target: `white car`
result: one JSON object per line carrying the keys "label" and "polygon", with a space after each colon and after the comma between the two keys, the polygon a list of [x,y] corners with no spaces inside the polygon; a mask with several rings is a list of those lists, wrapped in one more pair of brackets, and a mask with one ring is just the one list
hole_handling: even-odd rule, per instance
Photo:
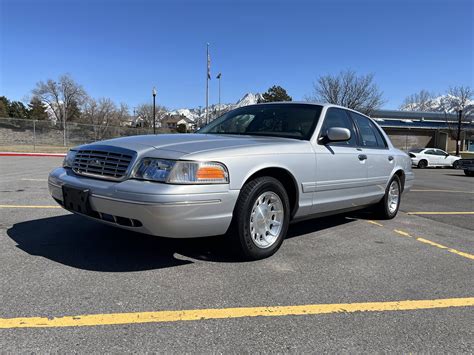
{"label": "white car", "polygon": [[435,167],[450,167],[457,168],[459,157],[451,155],[444,151],[440,149],[432,148],[426,148],[422,149],[412,149],[409,153],[413,166],[417,166],[418,168]]}

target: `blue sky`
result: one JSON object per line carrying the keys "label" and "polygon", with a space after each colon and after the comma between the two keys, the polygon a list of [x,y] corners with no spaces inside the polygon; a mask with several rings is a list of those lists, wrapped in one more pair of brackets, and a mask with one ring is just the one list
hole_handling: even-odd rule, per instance
{"label": "blue sky", "polygon": [[275,84],[283,86],[294,99],[301,100],[312,91],[312,83],[319,75],[338,72],[349,68],[363,74],[374,73],[376,82],[384,92],[387,108],[397,108],[407,95],[425,88],[438,94],[455,85],[473,85],[473,0],[392,0],[252,1],[204,0],[200,1],[90,0],[0,0],[0,66],[0,94],[16,100],[26,99],[36,82],[68,73],[94,97],[109,97],[118,102],[125,102],[131,107],[151,100],[151,88],[156,85],[158,92],[157,102],[170,108],[205,106],[206,42],[211,43],[211,103],[217,102],[217,82],[214,78],[218,71],[222,72],[222,102],[234,102],[247,92],[262,92]]}

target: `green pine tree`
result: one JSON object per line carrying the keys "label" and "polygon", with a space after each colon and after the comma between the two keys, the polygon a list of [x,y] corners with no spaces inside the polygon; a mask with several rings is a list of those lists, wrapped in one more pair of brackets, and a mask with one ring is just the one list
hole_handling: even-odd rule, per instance
{"label": "green pine tree", "polygon": [[0,99],[0,118],[9,117],[9,109],[10,103],[8,99],[4,96],[1,96]]}
{"label": "green pine tree", "polygon": [[12,101],[10,104],[8,109],[9,117],[15,118],[26,119],[28,118],[28,111],[26,107],[22,102],[18,101]]}
{"label": "green pine tree", "polygon": [[33,97],[28,105],[29,107],[28,114],[30,119],[39,120],[44,120],[48,119],[48,115],[43,104],[39,98],[35,97]]}
{"label": "green pine tree", "polygon": [[260,101],[262,102],[269,102],[288,101],[292,101],[292,97],[288,95],[286,90],[280,86],[275,85],[270,88],[266,92],[262,94],[263,98],[264,99]]}

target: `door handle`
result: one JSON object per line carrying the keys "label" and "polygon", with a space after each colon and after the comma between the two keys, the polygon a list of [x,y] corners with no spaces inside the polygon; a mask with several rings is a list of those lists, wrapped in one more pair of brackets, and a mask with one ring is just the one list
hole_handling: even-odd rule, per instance
{"label": "door handle", "polygon": [[395,160],[394,159],[394,157],[392,156],[388,156],[388,160],[391,161]]}
{"label": "door handle", "polygon": [[359,154],[358,157],[358,159],[362,161],[367,159],[367,155],[363,154]]}

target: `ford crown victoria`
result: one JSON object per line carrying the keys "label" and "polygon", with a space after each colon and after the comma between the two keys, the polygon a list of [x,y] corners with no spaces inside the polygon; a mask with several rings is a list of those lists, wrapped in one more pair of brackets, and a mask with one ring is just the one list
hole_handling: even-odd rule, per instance
{"label": "ford crown victoria", "polygon": [[152,235],[179,238],[227,235],[243,256],[249,259],[257,259],[270,256],[280,248],[290,223],[304,218],[317,217],[364,208],[372,205],[381,218],[395,218],[400,205],[402,193],[412,186],[414,178],[411,168],[412,162],[407,154],[395,148],[388,137],[372,119],[355,111],[338,106],[301,103],[270,103],[241,107],[225,114],[193,134],[168,134],[125,137],[75,147],[68,152],[62,167],[53,170],[49,177],[49,189],[53,198],[67,210],[115,226]]}

